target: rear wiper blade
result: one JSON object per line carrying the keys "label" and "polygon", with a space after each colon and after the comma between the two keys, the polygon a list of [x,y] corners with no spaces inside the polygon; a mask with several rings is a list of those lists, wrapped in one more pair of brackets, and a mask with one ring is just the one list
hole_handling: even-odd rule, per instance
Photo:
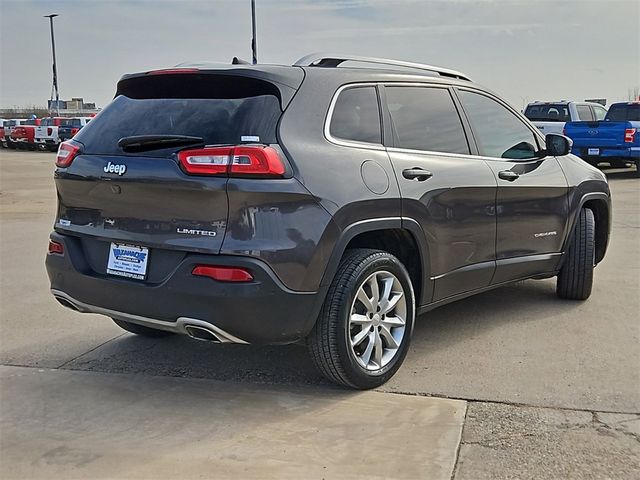
{"label": "rear wiper blade", "polygon": [[141,135],[137,136],[130,136],[121,138],[118,142],[118,146],[128,152],[133,152],[166,148],[179,146],[194,145],[204,145],[204,141],[202,137],[179,135]]}

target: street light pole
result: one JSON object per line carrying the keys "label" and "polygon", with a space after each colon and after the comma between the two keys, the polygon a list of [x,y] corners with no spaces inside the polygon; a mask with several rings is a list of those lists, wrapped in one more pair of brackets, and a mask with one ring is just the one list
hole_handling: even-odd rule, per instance
{"label": "street light pole", "polygon": [[55,91],[55,95],[57,115],[60,116],[59,101],[59,97],[57,75],[56,57],[55,48],[55,44],[53,22],[53,18],[59,16],[58,14],[51,14],[43,17],[49,18],[50,22],[51,42],[52,46],[53,68],[53,91]]}
{"label": "street light pole", "polygon": [[251,0],[252,24],[252,63],[257,65],[257,49],[256,28],[255,2],[255,0]]}

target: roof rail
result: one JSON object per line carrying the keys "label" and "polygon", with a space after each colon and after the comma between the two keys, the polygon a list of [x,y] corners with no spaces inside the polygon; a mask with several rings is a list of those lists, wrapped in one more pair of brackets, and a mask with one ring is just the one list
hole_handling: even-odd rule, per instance
{"label": "roof rail", "polygon": [[471,81],[470,77],[463,73],[457,71],[435,66],[410,62],[387,59],[382,58],[321,53],[313,53],[299,59],[294,65],[295,66],[338,67],[341,63],[349,61],[354,62],[376,64],[427,71],[441,76]]}

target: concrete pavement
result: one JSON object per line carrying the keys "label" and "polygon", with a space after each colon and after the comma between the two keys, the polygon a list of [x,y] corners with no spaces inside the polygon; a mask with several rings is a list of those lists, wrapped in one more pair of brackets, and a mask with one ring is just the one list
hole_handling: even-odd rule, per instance
{"label": "concrete pavement", "polygon": [[298,479],[303,478],[450,479],[454,466],[467,402],[414,396],[406,397],[376,392],[351,392],[335,388],[278,388],[224,383],[202,380],[0,366],[1,395],[0,477],[4,479],[103,479],[126,478],[144,479],[175,478]]}

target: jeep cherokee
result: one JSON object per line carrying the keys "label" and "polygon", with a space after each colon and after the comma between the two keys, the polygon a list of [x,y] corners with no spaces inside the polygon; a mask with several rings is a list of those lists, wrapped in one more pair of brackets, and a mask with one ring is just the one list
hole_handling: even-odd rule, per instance
{"label": "jeep cherokee", "polygon": [[57,214],[46,261],[52,293],[61,304],[77,311],[107,315],[128,332],[155,337],[177,333],[221,343],[281,344],[305,341],[315,364],[326,377],[342,385],[362,389],[380,386],[396,372],[406,356],[416,316],[446,303],[524,279],[557,277],[557,293],[560,298],[582,300],[590,296],[594,266],[604,258],[610,230],[610,195],[605,175],[570,153],[571,141],[560,135],[542,136],[527,119],[490,91],[478,86],[462,73],[433,66],[373,58],[315,54],[302,59],[292,66],[195,64],[123,76],[113,101],[71,140],[61,144],[56,159]]}

